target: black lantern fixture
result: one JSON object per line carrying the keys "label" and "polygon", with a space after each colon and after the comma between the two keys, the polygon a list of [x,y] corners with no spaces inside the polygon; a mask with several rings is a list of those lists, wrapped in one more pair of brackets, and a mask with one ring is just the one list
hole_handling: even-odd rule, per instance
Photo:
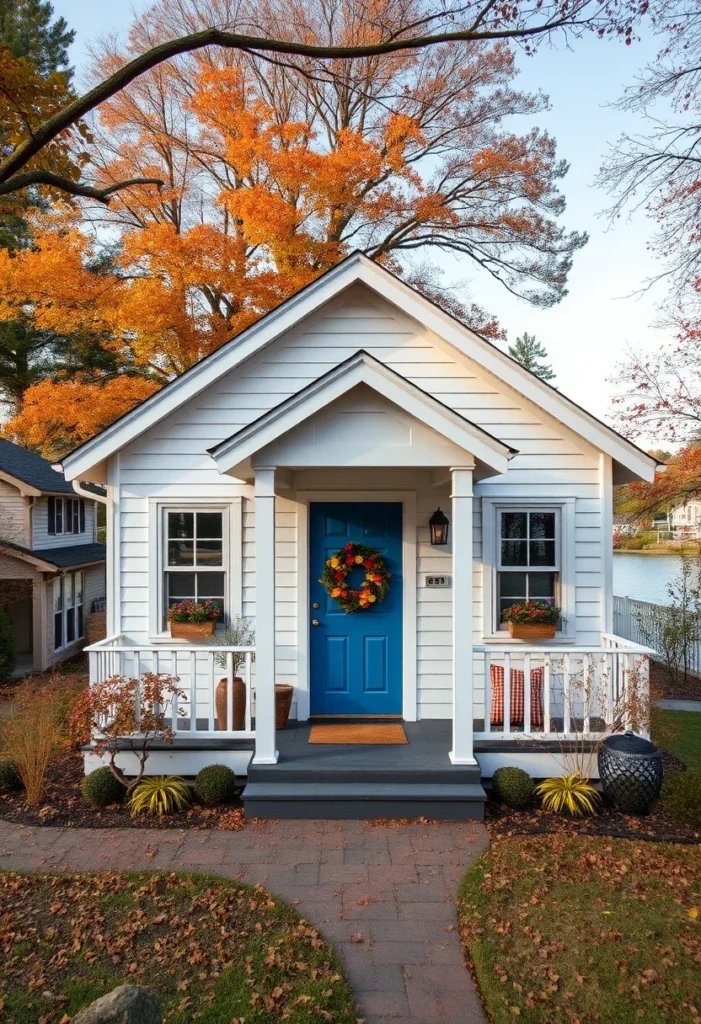
{"label": "black lantern fixture", "polygon": [[438,507],[431,517],[429,521],[431,541],[431,545],[435,546],[442,545],[446,545],[448,541],[449,525],[449,520],[439,507]]}

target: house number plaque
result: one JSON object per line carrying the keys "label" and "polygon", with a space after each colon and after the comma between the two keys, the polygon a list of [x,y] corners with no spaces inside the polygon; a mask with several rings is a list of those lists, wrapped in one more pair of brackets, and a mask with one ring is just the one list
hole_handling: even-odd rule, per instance
{"label": "house number plaque", "polygon": [[452,577],[449,575],[425,575],[425,586],[428,588],[447,588],[451,587],[452,581]]}

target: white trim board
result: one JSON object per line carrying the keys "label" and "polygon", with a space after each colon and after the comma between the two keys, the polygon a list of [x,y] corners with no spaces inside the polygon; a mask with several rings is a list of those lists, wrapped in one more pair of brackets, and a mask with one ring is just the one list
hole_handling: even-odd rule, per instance
{"label": "white trim board", "polygon": [[261,350],[333,298],[357,282],[361,282],[511,387],[616,461],[630,477],[652,481],[657,461],[523,367],[510,357],[441,310],[418,292],[360,253],[354,253],[314,282],[284,302],[234,339],[213,353],[65,458],[62,465],[66,479],[100,477],[104,471],[101,464],[144,431],[213,384],[225,374]]}
{"label": "white trim board", "polygon": [[285,496],[298,501],[297,532],[298,585],[297,632],[298,674],[297,716],[301,720],[307,720],[310,712],[310,671],[309,638],[311,611],[309,604],[309,503],[314,502],[394,502],[402,504],[403,555],[402,684],[402,710],[404,721],[416,721],[418,716],[417,666],[417,495],[415,491],[378,491],[308,490]]}

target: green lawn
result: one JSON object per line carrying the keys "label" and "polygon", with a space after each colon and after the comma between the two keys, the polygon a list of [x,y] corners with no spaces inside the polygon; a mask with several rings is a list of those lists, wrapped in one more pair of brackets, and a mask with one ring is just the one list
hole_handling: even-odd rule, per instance
{"label": "green lawn", "polygon": [[552,836],[499,838],[463,880],[459,900],[462,936],[493,1022],[520,1020],[534,1024],[546,1021],[560,1024],[627,1024],[701,1021],[701,846],[679,846],[588,837]]}
{"label": "green lawn", "polygon": [[0,967],[0,1018],[19,1024],[58,1024],[107,991],[126,981],[154,988],[162,998],[164,1021],[174,1024],[197,1021],[207,1024],[265,1024],[282,1019],[292,1024],[355,1023],[357,1019],[352,994],[332,950],[298,914],[265,891],[214,876],[158,873],[122,874],[105,872],[61,875],[0,873],[0,940],[3,955]]}
{"label": "green lawn", "polygon": [[682,759],[690,770],[701,770],[701,713],[657,709],[654,713],[652,735],[662,746]]}

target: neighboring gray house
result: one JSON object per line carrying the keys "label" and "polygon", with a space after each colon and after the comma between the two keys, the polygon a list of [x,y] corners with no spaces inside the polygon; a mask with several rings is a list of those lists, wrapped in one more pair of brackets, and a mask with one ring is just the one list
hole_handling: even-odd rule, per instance
{"label": "neighboring gray house", "polygon": [[83,646],[87,616],[93,606],[105,599],[105,545],[97,542],[97,513],[98,489],[75,488],[42,457],[4,439],[0,439],[0,605],[6,606],[18,643],[17,672],[43,671],[58,662],[76,654]]}

